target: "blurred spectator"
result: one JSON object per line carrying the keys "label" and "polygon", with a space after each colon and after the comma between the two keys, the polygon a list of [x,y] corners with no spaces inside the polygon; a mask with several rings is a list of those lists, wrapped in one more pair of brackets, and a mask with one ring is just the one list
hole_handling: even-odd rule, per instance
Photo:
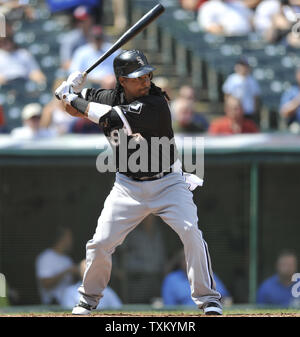
{"label": "blurred spectator", "polygon": [[245,118],[242,105],[240,100],[233,96],[226,96],[224,104],[225,116],[217,118],[211,122],[208,132],[213,135],[218,135],[216,134],[225,135],[245,133],[255,133],[259,131],[256,125],[251,119]]}
{"label": "blurred spectator", "polygon": [[194,101],[182,98],[178,98],[172,105],[173,115],[173,128],[174,132],[178,133],[183,132],[181,133],[188,132],[205,132],[208,128],[209,124],[205,117],[195,113],[195,106]]}
{"label": "blurred spectator", "polygon": [[40,84],[45,83],[46,79],[37,62],[30,52],[28,50],[18,47],[11,36],[0,39],[0,85],[5,84],[10,81],[18,78],[29,79],[35,82]]}
{"label": "blurred spectator", "polygon": [[173,122],[173,128],[175,132],[205,132],[208,128],[209,124],[205,117],[200,114],[196,111],[196,97],[194,88],[189,85],[183,85],[179,88],[177,97],[171,104],[171,110]]}
{"label": "blurred spectator", "polygon": [[178,95],[178,96],[176,97],[181,98],[195,102],[196,97],[195,96],[195,92],[194,88],[188,85],[184,85],[179,88]]}
{"label": "blurred spectator", "polygon": [[49,103],[44,106],[42,113],[40,125],[43,128],[49,128],[54,130],[59,135],[71,132],[71,128],[73,123],[77,120],[72,116],[66,112],[62,100],[57,100],[54,96],[54,92],[56,88],[60,85],[62,81],[56,80],[53,86],[53,98]]}
{"label": "blurred spectator", "polygon": [[[182,249],[175,257],[171,262],[169,266],[171,270],[166,276],[162,284],[162,296],[164,305],[183,305],[196,306],[195,302],[191,299],[191,290],[186,271],[186,262],[184,252]],[[226,288],[220,279],[214,273],[214,279],[216,283],[216,288],[220,293],[222,297],[222,302],[228,305],[232,304],[232,300],[231,296]]]}
{"label": "blurred spectator", "polygon": [[40,124],[42,113],[42,106],[38,103],[30,103],[23,108],[22,114],[23,126],[15,128],[11,131],[11,135],[16,139],[27,140],[34,139],[47,138],[56,136],[55,130],[51,129],[42,128]]}
{"label": "blurred spectator", "polygon": [[169,79],[165,77],[161,77],[157,76],[159,77],[154,77],[152,81],[154,84],[160,88],[161,88],[161,90],[167,94],[167,97],[169,97],[169,101],[172,96],[172,88],[171,90]]}
{"label": "blurred spectator", "polygon": [[[91,42],[83,46],[78,48],[75,52],[70,66],[69,72],[81,71],[82,72],[89,68],[92,64],[96,61],[111,47],[111,43],[105,42],[103,30],[101,26],[94,26],[91,30]],[[113,67],[113,60],[118,53],[119,55],[119,51],[113,54],[100,64],[102,65],[96,68],[88,75],[88,80],[104,89],[111,89],[115,87],[116,83]]]}
{"label": "blurred spectator", "polygon": [[114,21],[114,27],[117,33],[123,33],[126,27],[128,22],[127,23],[126,8],[126,3],[125,5],[126,0],[113,0],[112,5],[113,5]]}
{"label": "blurred spectator", "polygon": [[198,14],[198,21],[201,27],[207,32],[214,34],[228,36],[239,36],[246,35],[252,31],[252,21],[253,13],[242,1],[236,0],[211,0],[204,3],[200,8]]}
{"label": "blurred spectator", "polygon": [[193,12],[197,12],[202,5],[209,0],[179,0],[180,2],[181,7],[185,10]]}
{"label": "blurred spectator", "polygon": [[242,0],[242,1],[248,8],[253,9],[253,10],[257,8],[257,7],[260,3],[263,0]]}
{"label": "blurred spectator", "polygon": [[89,36],[90,30],[93,24],[93,18],[89,11],[89,8],[85,6],[79,6],[73,11],[74,28],[70,31],[63,35],[60,46],[60,59],[61,65],[63,69],[68,70],[70,66],[73,55],[76,49],[88,43]]}
{"label": "blurred spectator", "polygon": [[276,274],[270,277],[263,282],[260,286],[257,293],[257,303],[260,304],[271,305],[275,305],[285,307],[293,306],[297,304],[296,300],[297,299],[293,297],[292,288],[295,283],[296,282],[292,282],[292,277],[297,271],[298,262],[297,261],[297,256],[291,251],[285,251],[280,253],[277,259],[276,264]]}
{"label": "blurred spectator", "polygon": [[236,97],[241,100],[243,107],[244,114],[249,118],[258,119],[259,101],[259,97],[261,93],[260,87],[258,83],[255,78],[251,74],[251,68],[246,58],[242,57],[237,62],[234,68],[235,72],[228,77],[222,87],[223,91],[225,95],[231,95]]}
{"label": "blurred spectator", "polygon": [[[273,1],[265,1],[261,4],[262,8],[258,8],[258,16],[256,16],[254,21],[256,28],[268,42],[274,43],[278,42],[298,48],[300,47],[299,35],[299,31],[295,34],[293,30],[293,26],[297,23],[300,13],[300,0],[281,0],[276,2],[272,0]],[[266,20],[264,23],[264,18]]]}
{"label": "blurred spectator", "polygon": [[[59,303],[63,308],[70,309],[79,303],[80,297],[80,293],[79,295],[78,289],[81,285],[85,270],[86,265],[86,261],[85,259],[80,262],[80,272],[81,280],[76,283],[69,286],[64,289],[62,296]],[[122,302],[118,296],[110,287],[106,287],[102,294],[103,296],[100,301],[97,307],[98,310],[109,309],[118,309],[122,307]]]}
{"label": "blurred spectator", "polygon": [[297,68],[295,72],[296,85],[295,85],[288,89],[282,94],[280,103],[280,107],[279,111],[281,116],[286,122],[287,125],[290,126],[293,124],[300,124],[300,68]]}
{"label": "blurred spectator", "polygon": [[281,7],[281,1],[279,0],[263,0],[256,8],[253,20],[254,26],[255,31],[265,38],[268,39],[268,33],[273,27],[273,20],[274,16],[280,13]]}
{"label": "blurred spectator", "polygon": [[2,105],[0,105],[0,133],[3,132],[5,132],[5,123],[6,125],[4,111]]}
{"label": "blurred spectator", "polygon": [[165,247],[160,229],[160,224],[157,219],[157,217],[151,214],[139,224],[137,228],[128,235],[122,247],[124,249],[123,258],[123,269],[126,270],[128,279],[128,285],[129,303],[149,303],[154,297],[159,297],[161,284],[166,256]]}
{"label": "blurred spectator", "polygon": [[32,6],[30,6],[30,0],[0,0],[0,13],[2,13],[6,18],[10,18],[16,11],[20,11],[24,14],[27,19],[33,19],[34,17],[34,10]]}
{"label": "blurred spectator", "polygon": [[64,290],[74,282],[73,277],[78,277],[80,276],[78,267],[68,255],[72,247],[73,241],[73,236],[71,230],[65,227],[58,227],[55,232],[53,243],[51,247],[39,254],[36,260],[36,275],[42,304],[59,304]]}
{"label": "blurred spectator", "polygon": [[71,124],[70,127],[70,131],[71,133],[80,134],[95,134],[104,132],[100,128],[98,124],[96,124],[85,118],[72,118],[74,119]]}

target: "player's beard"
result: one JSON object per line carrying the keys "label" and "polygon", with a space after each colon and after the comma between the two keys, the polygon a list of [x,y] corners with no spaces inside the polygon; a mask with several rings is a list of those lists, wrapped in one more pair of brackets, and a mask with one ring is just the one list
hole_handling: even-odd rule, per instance
{"label": "player's beard", "polygon": [[146,87],[142,89],[141,90],[141,96],[140,97],[148,95],[150,90],[150,87]]}

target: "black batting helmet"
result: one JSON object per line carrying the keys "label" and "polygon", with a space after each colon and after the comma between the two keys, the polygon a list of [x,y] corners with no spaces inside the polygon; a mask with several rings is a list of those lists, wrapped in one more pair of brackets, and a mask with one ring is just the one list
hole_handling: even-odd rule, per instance
{"label": "black batting helmet", "polygon": [[120,76],[128,78],[136,78],[142,76],[151,72],[156,69],[149,64],[145,55],[141,51],[137,50],[125,50],[118,55],[114,60],[114,70],[117,81]]}

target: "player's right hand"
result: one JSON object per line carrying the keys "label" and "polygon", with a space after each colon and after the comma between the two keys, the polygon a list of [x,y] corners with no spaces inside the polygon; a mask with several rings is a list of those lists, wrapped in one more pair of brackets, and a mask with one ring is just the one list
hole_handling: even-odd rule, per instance
{"label": "player's right hand", "polygon": [[80,93],[82,90],[84,86],[87,74],[85,72],[83,73],[77,71],[70,74],[67,80],[67,82],[72,88],[75,94],[76,93]]}

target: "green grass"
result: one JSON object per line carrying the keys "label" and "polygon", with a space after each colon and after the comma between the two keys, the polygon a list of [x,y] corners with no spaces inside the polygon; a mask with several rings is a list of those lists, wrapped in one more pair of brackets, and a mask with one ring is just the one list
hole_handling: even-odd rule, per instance
{"label": "green grass", "polygon": [[[111,311],[107,310],[103,311],[96,311],[91,315],[99,316],[97,315],[110,316],[127,316],[132,317],[141,316],[160,317],[158,316],[166,317],[170,316],[175,317],[189,317],[202,316],[203,314],[201,310],[155,310],[150,310],[115,310]],[[224,316],[242,316],[244,315],[249,316],[253,315],[254,316],[295,316],[300,317],[300,309],[286,309],[272,308],[268,309],[262,308],[240,308],[225,308],[224,312]],[[8,307],[6,308],[1,308],[0,312],[0,316],[22,316],[26,317],[37,316],[67,316],[71,314],[71,311],[61,311],[55,310],[51,311],[47,310],[32,310],[27,310],[23,311],[21,307],[20,310],[16,310],[15,306],[13,311],[11,307],[8,311]]]}

